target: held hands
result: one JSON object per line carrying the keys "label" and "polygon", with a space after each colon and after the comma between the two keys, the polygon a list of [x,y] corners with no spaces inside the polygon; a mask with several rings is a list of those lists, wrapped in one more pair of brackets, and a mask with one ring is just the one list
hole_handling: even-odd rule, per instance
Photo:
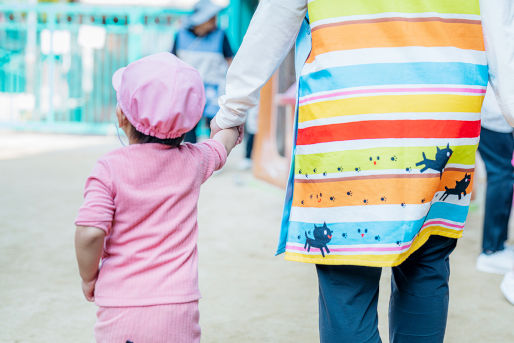
{"label": "held hands", "polygon": [[92,302],[94,302],[94,294],[97,278],[94,278],[94,279],[90,281],[86,281],[82,280],[81,284],[83,293],[87,301]]}
{"label": "held hands", "polygon": [[[216,121],[216,117],[215,117],[211,120],[210,127],[211,131],[210,138],[213,138],[216,134],[217,133],[222,130],[218,125]],[[244,123],[237,127],[239,134],[239,135],[237,139],[236,144],[237,145],[241,143],[244,137]]]}

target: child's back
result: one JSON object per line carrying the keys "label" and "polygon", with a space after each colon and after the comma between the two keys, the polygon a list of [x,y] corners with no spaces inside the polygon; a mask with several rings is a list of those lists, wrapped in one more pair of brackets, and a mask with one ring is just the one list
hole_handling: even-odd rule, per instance
{"label": "child's back", "polygon": [[100,306],[138,306],[191,301],[199,299],[197,276],[197,204],[201,185],[213,172],[224,164],[227,154],[222,144],[211,139],[201,144],[185,144],[172,149],[162,144],[136,144],[113,151],[100,159],[86,185],[85,203],[79,212],[76,225],[91,226],[90,218],[94,212],[105,215],[104,221],[97,213],[99,225],[103,226],[107,236],[102,263],[95,292],[95,303]]}

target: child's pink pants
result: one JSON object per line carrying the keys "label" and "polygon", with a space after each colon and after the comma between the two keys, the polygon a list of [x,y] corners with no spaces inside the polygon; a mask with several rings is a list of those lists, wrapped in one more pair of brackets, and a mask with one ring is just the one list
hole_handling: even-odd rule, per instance
{"label": "child's pink pants", "polygon": [[97,314],[97,321],[94,328],[95,334],[96,343],[124,343],[128,342],[137,343],[196,343],[200,342],[201,331],[199,324],[199,318],[198,301],[186,303],[135,307],[99,307]]}

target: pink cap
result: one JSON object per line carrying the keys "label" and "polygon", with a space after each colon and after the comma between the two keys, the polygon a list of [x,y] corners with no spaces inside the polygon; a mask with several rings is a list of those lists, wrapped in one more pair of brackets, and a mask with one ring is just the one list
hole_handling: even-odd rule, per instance
{"label": "pink cap", "polygon": [[117,93],[118,104],[130,122],[139,132],[162,139],[176,138],[193,129],[201,118],[205,104],[204,86],[199,72],[167,51],[142,58],[116,71],[112,78],[112,84]]}

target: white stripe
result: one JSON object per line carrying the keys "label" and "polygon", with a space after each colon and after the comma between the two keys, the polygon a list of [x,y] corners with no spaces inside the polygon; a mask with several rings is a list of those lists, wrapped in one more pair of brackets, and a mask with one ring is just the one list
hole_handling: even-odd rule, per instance
{"label": "white stripe", "polygon": [[326,24],[340,23],[344,22],[360,20],[378,19],[387,18],[397,17],[406,18],[426,18],[437,17],[445,19],[456,19],[477,20],[481,20],[481,15],[443,13],[433,12],[415,13],[393,12],[386,12],[384,13],[371,14],[363,15],[345,16],[322,19],[311,23],[311,28]]}
{"label": "white stripe", "polygon": [[373,205],[351,206],[324,208],[294,207],[291,208],[290,221],[295,221],[307,223],[322,223],[320,222],[337,223],[371,221],[409,221],[418,220],[425,217],[430,207],[430,203],[413,205],[409,204],[404,207],[400,205]]}
{"label": "white stripe", "polygon": [[367,114],[349,115],[327,118],[322,118],[299,123],[298,124],[298,129],[304,129],[309,127],[356,122],[366,121],[389,120],[452,120],[473,121],[480,120],[481,116],[481,113],[451,112],[420,112],[418,113],[398,113],[376,114]]}
{"label": "white stripe", "polygon": [[443,201],[440,200],[442,196],[445,192],[443,191],[439,191],[441,192],[436,192],[432,201],[431,204],[433,204],[437,202],[440,202],[452,204],[464,206],[469,206],[471,197],[471,194],[469,193],[464,196],[461,193],[461,199],[459,200],[457,195],[450,195]]}
{"label": "white stripe", "polygon": [[367,221],[413,221],[418,220],[426,216],[429,210],[430,206],[436,202],[441,202],[463,206],[469,206],[471,197],[470,193],[458,200],[457,195],[451,195],[444,201],[439,200],[444,192],[437,192],[432,202],[423,204],[407,204],[403,206],[399,204],[389,205],[372,205],[350,206],[323,208],[301,207],[291,207],[290,221],[294,221],[317,224],[322,222],[337,223],[361,222],[365,219]]}
{"label": "white stripe", "polygon": [[456,62],[486,65],[487,63],[485,52],[451,47],[396,47],[394,48],[369,48],[350,50],[328,52],[323,54],[317,55],[315,60],[310,63],[306,63],[302,69],[301,75],[304,75],[324,69],[338,67],[368,64],[387,63],[405,63],[428,62]]}
{"label": "white stripe", "polygon": [[446,146],[449,142],[450,146],[473,145],[478,144],[479,138],[449,138],[445,139],[433,138],[401,138],[379,139],[370,139],[354,140],[331,142],[306,145],[297,145],[295,153],[297,155],[303,155],[323,153],[345,151],[367,149],[367,148],[400,147],[421,147]]}

